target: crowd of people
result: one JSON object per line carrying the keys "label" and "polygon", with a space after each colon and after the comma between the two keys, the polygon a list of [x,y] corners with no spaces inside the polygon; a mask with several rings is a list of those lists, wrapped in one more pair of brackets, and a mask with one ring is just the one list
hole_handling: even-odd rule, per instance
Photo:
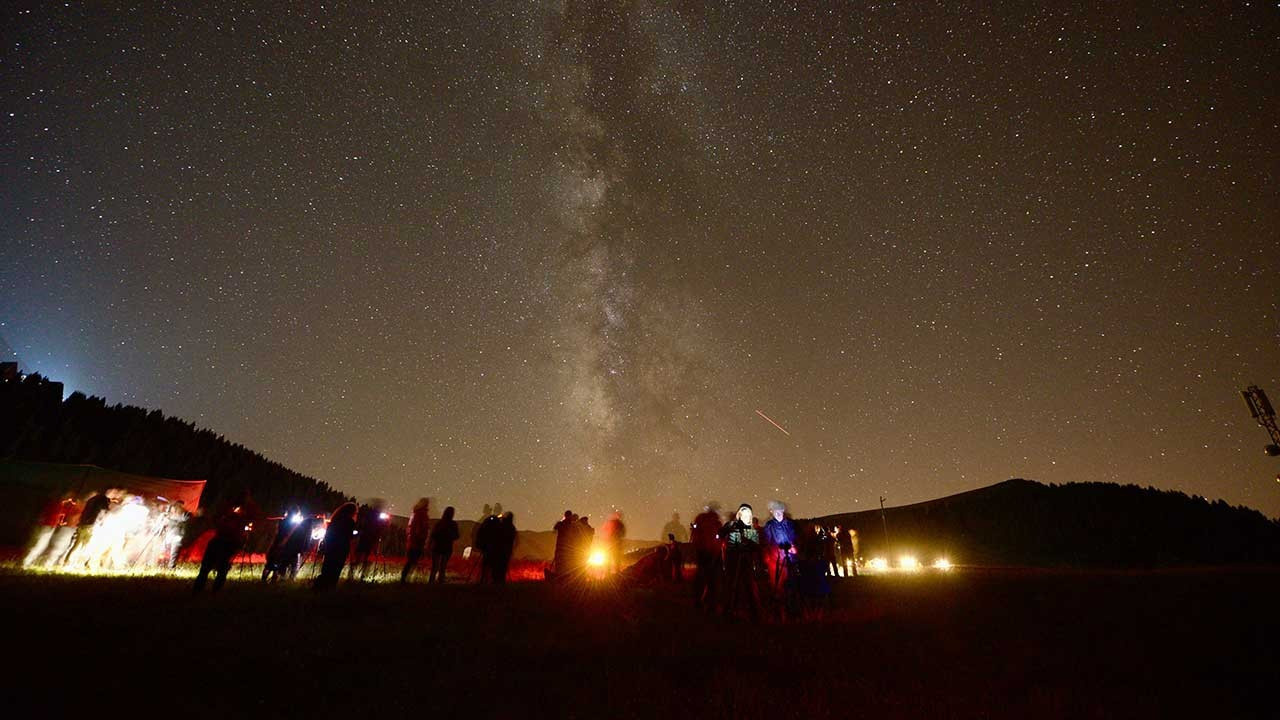
{"label": "crowd of people", "polygon": [[710,504],[694,519],[690,533],[695,559],[693,590],[696,606],[730,615],[743,613],[758,619],[765,605],[787,615],[798,615],[819,607],[830,593],[831,578],[855,576],[857,571],[857,533],[836,527],[829,530],[821,525],[813,525],[803,532],[788,515],[784,504],[773,502],[769,506],[770,518],[762,527],[751,505],[743,502],[728,521],[723,523],[716,507]]}
{"label": "crowd of people", "polygon": [[118,487],[88,494],[79,499],[75,493],[67,493],[51,501],[42,511],[32,543],[22,562],[23,567],[50,569],[130,571],[174,566],[177,562],[185,525],[190,517],[181,502],[132,494]]}
{"label": "crowd of people", "polygon": [[[784,504],[770,503],[770,518],[762,527],[751,505],[744,503],[725,521],[715,504],[708,504],[687,529],[694,565],[692,592],[696,606],[729,615],[746,614],[758,618],[766,607],[794,616],[820,606],[831,589],[831,579],[856,576],[858,563],[858,543],[856,531],[814,524],[801,529],[787,514]],[[554,557],[546,572],[547,579],[569,582],[588,574],[594,564],[602,577],[617,573],[625,531],[617,512],[595,534],[586,517],[579,517],[569,510],[555,526],[556,542]],[[624,581],[632,584],[681,583],[685,580],[686,544],[677,539],[674,527],[668,527],[666,542],[648,552],[619,574]]]}
{"label": "crowd of people", "polygon": [[[838,526],[807,525],[802,529],[787,515],[785,505],[770,502],[769,518],[762,526],[751,505],[744,503],[725,521],[715,504],[708,504],[687,528],[687,543],[675,533],[685,529],[668,523],[666,541],[623,570],[623,553],[626,530],[620,511],[614,511],[597,531],[588,518],[567,510],[554,526],[555,548],[544,577],[558,582],[617,575],[627,583],[682,583],[687,559],[693,559],[692,596],[697,607],[732,615],[744,613],[757,618],[766,607],[795,613],[820,602],[830,591],[830,579],[858,574],[858,533]],[[141,567],[172,567],[176,562],[188,516],[181,504],[147,499],[118,489],[91,494],[82,503],[69,493],[48,505],[23,566],[120,570]],[[337,586],[346,568],[349,578],[365,580],[391,523],[381,505],[345,502],[327,517],[310,515],[295,505],[280,518],[263,563],[262,581],[294,580],[310,553],[319,567],[311,583],[318,591]],[[460,534],[455,508],[447,506],[438,519],[431,519],[431,502],[424,497],[415,504],[406,529],[405,558],[399,581],[407,584],[426,559],[429,584],[443,583]],[[194,586],[200,592],[212,578],[212,589],[221,588],[261,512],[247,492],[235,496],[211,516],[212,534],[204,548]],[[518,536],[513,514],[497,507],[480,520],[463,555],[470,560],[466,581],[505,584]]]}
{"label": "crowd of people", "polygon": [[603,575],[617,574],[621,569],[626,528],[620,511],[612,512],[598,531],[590,525],[589,516],[579,516],[570,510],[566,510],[562,518],[552,527],[556,535],[555,549],[551,563],[544,571],[545,578],[562,580],[577,578],[583,575],[593,563]]}

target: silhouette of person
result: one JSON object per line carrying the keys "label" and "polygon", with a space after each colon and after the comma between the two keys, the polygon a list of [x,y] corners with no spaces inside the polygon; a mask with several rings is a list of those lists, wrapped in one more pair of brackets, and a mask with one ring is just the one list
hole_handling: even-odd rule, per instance
{"label": "silhouette of person", "polygon": [[850,531],[838,525],[833,527],[833,536],[836,552],[836,563],[839,574],[845,577],[852,577],[856,572],[853,567],[854,561]]}
{"label": "silhouette of person", "polygon": [[429,498],[420,498],[414,507],[407,530],[406,555],[406,561],[400,577],[401,584],[407,582],[409,575],[416,567],[424,553],[429,537]]}
{"label": "silhouette of person", "polygon": [[357,566],[359,567],[361,581],[366,580],[374,556],[378,551],[383,533],[388,525],[389,515],[383,511],[381,502],[362,505],[357,514],[357,532],[355,536],[355,551],[352,557],[349,577],[354,577]]}
{"label": "silhouette of person", "polygon": [[300,510],[297,506],[291,506],[280,519],[271,543],[265,555],[265,560],[261,577],[262,581],[279,579],[286,571],[284,565],[284,545],[302,518]]}
{"label": "silhouette of person", "polygon": [[29,567],[33,565],[47,565],[62,555],[61,543],[55,541],[55,536],[74,519],[78,506],[72,494],[68,493],[61,497],[51,500],[42,511],[34,538],[30,549],[22,562],[22,567]]}
{"label": "silhouette of person", "polygon": [[824,526],[814,524],[813,535],[815,553],[822,566],[824,575],[835,577],[835,540]]}
{"label": "silhouette of person", "polygon": [[431,568],[428,583],[444,583],[446,579],[446,570],[453,551],[454,542],[459,538],[459,531],[455,519],[455,508],[451,506],[445,508],[441,518],[435,525],[430,537]]}
{"label": "silhouette of person", "polygon": [[668,533],[667,537],[666,550],[667,578],[674,583],[679,583],[683,581],[684,566],[683,555],[678,542],[674,533]]}
{"label": "silhouette of person", "polygon": [[61,562],[68,563],[75,559],[87,549],[91,542],[96,522],[102,514],[110,508],[112,502],[106,492],[100,491],[86,499],[80,515],[74,536]]}
{"label": "silhouette of person", "polygon": [[626,528],[622,521],[622,515],[620,511],[615,510],[602,526],[600,532],[606,559],[606,573],[615,575],[620,569]]}
{"label": "silhouette of person", "polygon": [[351,550],[352,542],[356,527],[357,506],[352,502],[345,502],[334,511],[328,523],[325,534],[320,546],[320,551],[323,556],[321,571],[314,584],[315,589],[319,590],[335,587],[340,579],[343,567],[346,563]]}
{"label": "silhouette of person", "polygon": [[579,529],[578,524],[578,516],[570,510],[566,510],[561,520],[557,521],[553,527],[556,537],[552,566],[555,575],[562,579],[567,578],[574,565],[570,558],[577,545],[576,538]]}
{"label": "silhouette of person", "polygon": [[721,522],[717,506],[710,502],[695,518],[690,534],[695,556],[696,568],[693,587],[696,606],[712,608],[718,600],[719,580],[721,565],[721,551],[719,534]]}
{"label": "silhouette of person", "polygon": [[296,577],[302,554],[310,542],[315,520],[309,515],[304,515],[299,508],[289,519],[290,531],[278,552],[279,556],[277,562],[277,577],[283,574],[292,579]]}
{"label": "silhouette of person", "polygon": [[172,569],[176,567],[179,560],[185,527],[191,515],[186,511],[184,501],[178,500],[169,505],[165,515],[165,526],[163,540],[163,545],[168,567]]}
{"label": "silhouette of person", "polygon": [[851,560],[849,565],[852,576],[858,576],[858,566],[860,551],[860,545],[858,533],[855,529],[850,528],[849,532],[847,557]]}
{"label": "silhouette of person", "polygon": [[830,578],[827,573],[827,563],[825,559],[826,548],[828,541],[823,537],[825,533],[819,525],[813,525],[811,531],[803,533],[799,539],[799,552],[794,563],[796,574],[795,586],[802,607],[788,609],[794,612],[811,613],[818,609],[831,592]]}
{"label": "silhouette of person", "polygon": [[683,543],[689,541],[689,533],[688,528],[683,522],[682,524],[679,512],[674,512],[671,518],[664,526],[662,530],[662,536],[674,535],[676,542]]}
{"label": "silhouette of person", "polygon": [[575,545],[570,555],[570,565],[573,570],[583,570],[591,553],[596,531],[589,523],[589,517],[585,515],[579,518],[577,532],[575,538]]}
{"label": "silhouette of person", "polygon": [[479,583],[495,582],[493,559],[498,552],[497,546],[498,540],[498,527],[501,523],[501,519],[495,515],[489,515],[479,524],[474,533],[472,545],[474,550],[481,554]]}
{"label": "silhouette of person", "polygon": [[494,527],[493,536],[489,551],[484,554],[485,561],[489,566],[489,574],[495,584],[505,584],[510,561],[513,554],[517,531],[514,525],[514,514],[508,511],[503,514],[500,520]]}
{"label": "silhouette of person", "polygon": [[232,500],[214,519],[214,535],[207,545],[201,561],[201,565],[192,590],[197,593],[202,591],[211,572],[215,575],[211,590],[217,592],[224,584],[236,554],[241,550],[247,538],[248,533],[259,514],[257,507],[248,491],[243,491]]}

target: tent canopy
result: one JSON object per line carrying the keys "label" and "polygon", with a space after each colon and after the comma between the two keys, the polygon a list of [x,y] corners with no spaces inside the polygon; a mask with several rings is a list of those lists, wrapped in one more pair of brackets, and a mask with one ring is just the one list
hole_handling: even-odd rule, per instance
{"label": "tent canopy", "polygon": [[43,491],[47,498],[71,491],[82,501],[87,494],[112,488],[120,488],[151,500],[160,498],[172,502],[181,501],[188,512],[196,512],[207,480],[179,480],[138,475],[114,471],[91,465],[79,465],[10,461],[0,461],[0,485],[32,491]]}

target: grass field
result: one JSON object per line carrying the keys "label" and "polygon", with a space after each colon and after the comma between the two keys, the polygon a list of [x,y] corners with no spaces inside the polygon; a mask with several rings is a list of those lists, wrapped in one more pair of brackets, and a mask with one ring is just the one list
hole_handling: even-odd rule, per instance
{"label": "grass field", "polygon": [[412,717],[790,717],[813,718],[910,717],[1108,718],[1157,717],[1276,717],[1280,658],[1276,616],[1280,569],[1108,573],[962,569],[948,574],[862,578],[838,586],[824,620],[759,624],[702,615],[681,590],[569,589],[531,581],[502,587],[350,584],[319,596],[299,586],[266,586],[234,580],[218,595],[193,596],[183,579],[71,577],[0,571],[0,615],[9,658],[7,718],[93,713],[90,717],[353,717],[361,719]]}

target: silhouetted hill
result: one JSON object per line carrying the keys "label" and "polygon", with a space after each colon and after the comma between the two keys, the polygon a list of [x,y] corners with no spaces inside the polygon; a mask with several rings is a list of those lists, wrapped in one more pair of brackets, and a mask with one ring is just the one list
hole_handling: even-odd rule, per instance
{"label": "silhouetted hill", "polygon": [[901,553],[913,553],[924,562],[943,555],[959,563],[995,565],[1129,567],[1280,562],[1280,524],[1257,511],[1172,491],[1106,483],[1081,483],[1050,485],[1014,478],[992,486],[939,499],[885,510],[884,522],[879,510],[824,516],[809,522],[850,527],[859,533],[863,558],[881,555],[892,558]]}

